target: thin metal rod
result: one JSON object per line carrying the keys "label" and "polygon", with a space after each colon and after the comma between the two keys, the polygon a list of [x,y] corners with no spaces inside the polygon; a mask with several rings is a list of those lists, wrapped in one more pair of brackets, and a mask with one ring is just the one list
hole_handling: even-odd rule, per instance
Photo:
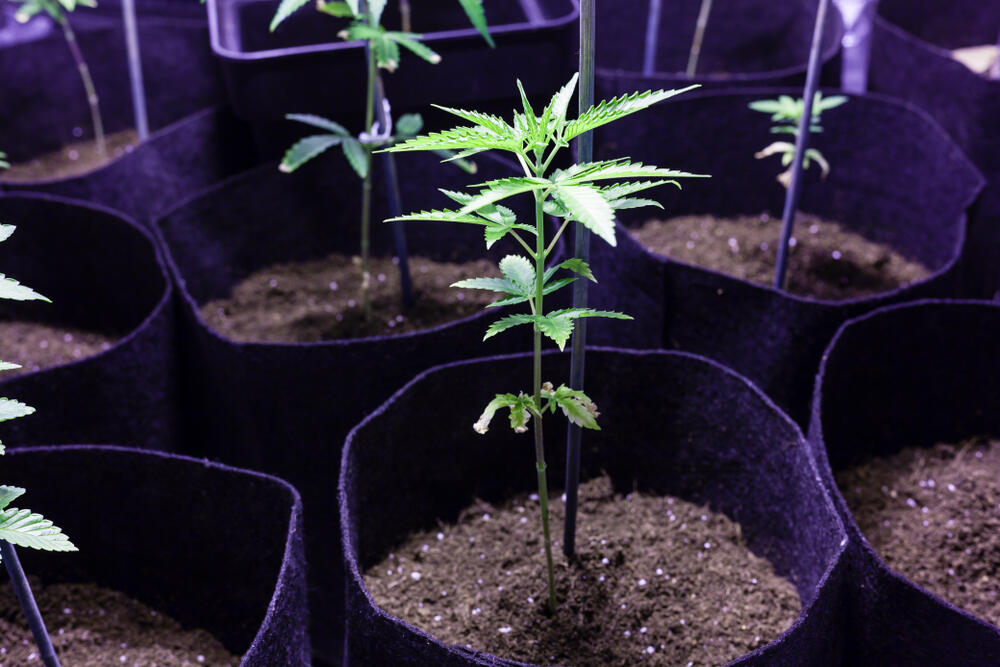
{"label": "thin metal rod", "polygon": [[[582,429],[569,423],[567,435],[567,448],[565,490],[566,496],[563,551],[567,557],[574,557]],[[580,114],[594,105],[594,80],[595,0],[582,0],[580,14],[580,69],[578,106]],[[571,362],[570,387],[583,391],[585,371],[586,317],[577,320],[571,346]],[[590,257],[590,232],[578,223],[574,228],[575,234],[575,256],[589,263]],[[579,136],[577,143],[577,163],[590,162],[593,158],[593,132],[587,132]],[[580,279],[573,283],[573,307],[586,308],[588,300],[588,280]]]}
{"label": "thin metal rod", "polygon": [[[655,62],[658,46],[659,26],[661,15],[662,0],[649,0],[644,48],[642,73],[647,76],[653,74],[655,70]],[[583,43],[581,34],[581,49]]]}
{"label": "thin metal rod", "polygon": [[808,64],[807,75],[803,96],[803,113],[798,126],[795,151],[791,167],[791,179],[786,192],[780,240],[774,282],[775,289],[785,290],[790,239],[793,232],[795,215],[797,211],[801,191],[802,167],[805,153],[807,149],[812,119],[812,108],[817,87],[821,45],[824,26],[829,0],[819,0],[816,19]]}
{"label": "thin metal rod", "polygon": [[687,77],[693,77],[697,70],[697,66],[710,13],[711,12],[712,0],[702,0],[702,2],[697,20],[694,36],[689,54],[689,58],[686,71]]}
{"label": "thin metal rod", "polygon": [[138,33],[134,0],[122,0],[122,10],[125,32],[132,100],[137,133],[140,141],[144,141],[148,138],[149,130]]}
{"label": "thin metal rod", "polygon": [[0,540],[0,555],[7,570],[23,613],[26,617],[40,654],[43,664],[47,667],[60,667],[60,663],[57,657],[50,638],[24,572],[22,568],[13,545],[6,541]]}

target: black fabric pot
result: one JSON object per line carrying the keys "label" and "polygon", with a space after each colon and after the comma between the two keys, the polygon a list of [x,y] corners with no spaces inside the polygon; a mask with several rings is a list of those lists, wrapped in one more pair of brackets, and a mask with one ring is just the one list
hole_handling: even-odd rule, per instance
{"label": "black fabric pot", "polygon": [[989,185],[970,224],[970,252],[974,258],[967,281],[976,296],[990,297],[1000,292],[1000,140],[1000,80],[991,80],[975,73],[951,57],[950,50],[967,46],[996,44],[1000,27],[1000,4],[975,0],[881,0],[873,27],[871,65],[868,82],[871,89],[905,99],[923,108],[941,124],[984,173]]}
{"label": "black fabric pot", "polygon": [[[384,76],[387,95],[395,113],[406,111],[427,113],[429,103],[507,113],[517,98],[515,79],[520,78],[529,97],[547,100],[575,72],[578,14],[577,0],[527,0],[484,3],[496,49],[491,48],[469,22],[457,1],[413,4],[413,30],[424,35],[423,41],[443,58],[437,66],[405,51],[398,73]],[[362,42],[344,42],[335,36],[348,22],[319,14],[309,6],[287,19],[273,34],[267,30],[277,6],[269,0],[208,0],[213,49],[225,73],[230,102],[236,112],[260,130],[258,138],[267,154],[280,149],[269,135],[282,132],[286,113],[314,113],[330,117],[351,129],[362,126],[366,70]],[[398,3],[389,3],[383,23],[390,29],[399,29]]]}
{"label": "black fabric pot", "polygon": [[[685,75],[689,53],[702,0],[660,3],[657,26],[650,33],[649,22],[658,18],[647,0],[620,0],[596,5],[596,80],[598,99],[644,90],[679,88],[695,83],[710,87],[798,84],[804,82],[817,9],[815,0],[793,0],[782,2],[770,0],[717,0],[713,2],[695,77]],[[821,51],[822,85],[838,86],[840,81],[840,44],[843,34],[843,20],[831,2],[824,29]],[[643,71],[646,48],[652,48],[655,55],[652,70]]]}
{"label": "black fabric pot", "polygon": [[590,324],[590,342],[640,348],[679,348],[716,359],[751,379],[802,425],[806,422],[813,378],[825,345],[843,320],[891,302],[927,296],[954,295],[965,232],[964,213],[982,187],[981,177],[951,140],[926,114],[911,106],[875,96],[852,96],[848,103],[823,115],[824,132],[813,141],[831,163],[831,175],[822,182],[814,169],[807,173],[799,209],[836,220],[870,239],[887,244],[906,257],[920,260],[933,271],[926,280],[869,298],[836,302],[800,298],[647,252],[624,228],[651,218],[700,213],[724,216],[769,212],[775,221],[774,238],[778,243],[785,190],[775,181],[779,160],[755,160],[754,153],[772,141],[769,116],[746,109],[750,100],[775,97],[781,90],[691,94],[623,121],[597,136],[599,157],[629,156],[640,162],[712,175],[710,179],[683,179],[683,190],[665,186],[654,193],[667,210],[641,209],[621,212],[618,249],[595,240],[593,247],[594,270],[601,282],[591,288],[591,304],[630,313],[637,321],[610,324],[596,320]]}
{"label": "black fabric pot", "polygon": [[[714,362],[686,353],[592,349],[587,355],[587,392],[602,409],[602,431],[584,434],[584,479],[606,469],[617,489],[669,493],[699,503],[705,503],[739,521],[751,550],[773,562],[776,571],[794,582],[803,601],[803,615],[779,639],[732,663],[742,665],[842,665],[839,608],[845,535],[823,490],[799,429],[751,383]],[[436,519],[450,521],[476,497],[496,503],[514,494],[532,490],[537,480],[530,440],[498,426],[482,437],[472,433],[471,423],[497,391],[515,391],[531,378],[531,356],[521,354],[440,366],[419,375],[351,432],[345,445],[340,480],[341,527],[348,578],[348,659],[351,664],[433,665],[520,664],[447,646],[377,607],[364,586],[361,573],[412,531],[433,525]],[[546,450],[554,483],[561,477],[566,428],[562,418],[546,420]],[[545,377],[558,382],[568,375],[568,353],[544,358]]]}
{"label": "black fabric pot", "polygon": [[302,536],[302,503],[296,488],[275,477],[175,455],[145,452],[118,447],[76,445],[11,451],[3,460],[3,480],[29,489],[24,502],[60,525],[79,548],[79,553],[53,554],[24,549],[18,551],[26,572],[49,582],[92,582],[124,593],[172,616],[186,627],[203,628],[220,640],[231,652],[242,655],[241,667],[303,666],[309,664],[305,570]]}
{"label": "black fabric pot", "polygon": [[14,235],[0,247],[0,270],[50,298],[52,302],[4,302],[3,312],[14,318],[122,335],[111,348],[90,358],[5,379],[0,375],[0,395],[16,398],[38,409],[35,415],[5,424],[3,442],[9,445],[37,445],[74,440],[81,442],[117,441],[144,448],[170,450],[174,444],[174,367],[172,286],[153,239],[132,221],[109,210],[48,195],[12,195],[0,199],[0,221],[18,226]]}
{"label": "black fabric pot", "polygon": [[[0,145],[12,161],[17,162],[56,150],[69,143],[93,136],[86,96],[81,79],[61,31],[57,27],[47,37],[0,49],[0,69],[4,74],[0,93],[4,101],[0,111]],[[207,27],[202,22],[165,18],[140,21],[139,33],[150,130],[162,128],[206,107],[221,103],[224,98],[219,73],[209,48]],[[69,19],[77,27],[77,40],[90,69],[99,98],[106,132],[112,133],[134,127],[134,123],[124,34],[120,18],[87,15],[84,7]]]}
{"label": "black fabric pot", "polygon": [[26,191],[51,193],[98,203],[111,207],[147,225],[159,214],[194,193],[233,174],[243,171],[255,163],[248,131],[228,110],[218,107],[200,111],[152,134],[149,139],[130,152],[89,173],[72,178],[3,185],[9,192]]}
{"label": "black fabric pot", "polygon": [[844,323],[830,344],[816,380],[809,440],[823,478],[848,528],[852,577],[859,585],[849,589],[847,618],[851,621],[845,665],[941,665],[986,666],[1000,663],[1000,629],[958,609],[891,570],[863,537],[834,481],[832,471],[847,468],[871,456],[889,456],[906,447],[958,441],[975,434],[1000,435],[1000,306],[986,302],[927,300],[882,309]]}
{"label": "black fabric pot", "polygon": [[[215,187],[177,208],[158,222],[181,301],[179,324],[185,442],[203,455],[272,472],[292,481],[302,492],[309,510],[309,560],[325,565],[313,571],[314,649],[328,660],[340,654],[343,579],[340,567],[339,540],[330,523],[336,515],[335,479],[339,463],[340,445],[350,428],[418,372],[434,364],[474,356],[486,349],[509,352],[528,344],[527,333],[496,337],[485,347],[481,340],[496,312],[477,314],[430,330],[390,337],[295,344],[245,343],[230,341],[207,327],[198,311],[200,304],[225,296],[243,277],[269,264],[320,258],[332,252],[358,253],[360,181],[338,154],[289,175],[279,173],[275,165],[267,165]],[[513,174],[517,167],[487,158],[477,159],[480,170],[474,177],[439,163],[435,155],[409,154],[398,159],[404,211],[447,206],[448,202],[435,188],[461,189],[465,184]],[[464,261],[485,256],[482,230],[471,226],[440,223],[407,224],[409,252],[439,260]],[[376,190],[372,243],[373,256],[392,254],[392,227],[378,222],[387,217],[383,199]],[[514,246],[500,243],[487,256],[498,260]]]}

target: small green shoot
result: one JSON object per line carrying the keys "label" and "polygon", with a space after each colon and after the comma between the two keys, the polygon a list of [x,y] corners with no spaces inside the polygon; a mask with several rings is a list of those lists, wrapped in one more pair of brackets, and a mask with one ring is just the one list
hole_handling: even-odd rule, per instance
{"label": "small green shoot", "polygon": [[[486,248],[510,236],[526,253],[506,255],[499,263],[501,278],[476,278],[455,282],[454,287],[492,291],[500,297],[487,307],[503,307],[527,303],[529,312],[505,315],[488,327],[485,339],[525,324],[533,329],[533,391],[497,394],[474,424],[475,432],[486,433],[496,412],[508,408],[511,428],[522,434],[533,417],[536,465],[548,578],[548,610],[553,613],[556,607],[542,423],[543,413],[559,410],[575,425],[599,430],[597,405],[582,392],[542,381],[542,336],[552,339],[562,351],[572,333],[576,319],[592,317],[631,319],[627,314],[579,307],[544,311],[544,297],[582,278],[597,282],[588,264],[579,258],[548,264],[557,242],[571,221],[579,223],[614,247],[615,243],[615,209],[660,205],[655,200],[633,196],[664,184],[680,187],[679,179],[700,175],[633,162],[626,158],[575,164],[564,169],[551,168],[554,158],[575,137],[649,107],[698,86],[677,90],[636,93],[599,103],[572,120],[566,114],[579,76],[575,75],[537,115],[518,82],[524,112],[515,112],[511,124],[496,116],[474,111],[437,107],[472,124],[412,138],[383,149],[388,152],[449,150],[465,158],[490,149],[513,153],[522,168],[523,175],[475,184],[472,192],[443,191],[459,208],[421,211],[386,221],[439,221],[482,226]],[[515,213],[501,203],[513,196],[530,193],[535,202],[535,219],[529,224],[518,222]],[[544,214],[563,220],[555,234],[547,237]]]}
{"label": "small green shoot", "polygon": [[[796,149],[795,142],[798,136],[798,126],[803,114],[804,104],[802,98],[794,99],[786,94],[776,99],[768,99],[751,102],[748,106],[755,111],[770,114],[773,125],[770,130],[772,134],[792,134],[791,141],[775,141],[755,154],[755,158],[762,159],[775,155],[780,155],[782,165],[787,169],[777,176],[777,180],[786,188],[790,187],[791,174],[789,168],[795,156]],[[837,107],[847,102],[847,97],[838,95],[824,98],[818,90],[815,95],[810,126],[810,133],[822,133],[820,123],[823,112]],[[803,169],[808,169],[813,161],[820,167],[822,178],[826,178],[830,170],[830,165],[821,152],[815,148],[808,148],[803,157]]]}

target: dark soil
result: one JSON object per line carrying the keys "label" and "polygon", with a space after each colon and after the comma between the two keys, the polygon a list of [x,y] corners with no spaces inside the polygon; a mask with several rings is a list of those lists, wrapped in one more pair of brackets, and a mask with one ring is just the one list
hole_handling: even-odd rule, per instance
{"label": "dark soil", "polygon": [[[633,493],[623,497],[614,495],[606,476],[580,486],[577,562],[567,563],[556,540],[553,545],[559,603],[554,618],[545,613],[547,589],[537,496],[520,497],[500,508],[480,501],[463,511],[457,525],[442,525],[436,530],[415,534],[365,575],[365,582],[379,606],[445,642],[534,663],[603,667],[631,665],[721,665],[771,641],[792,624],[800,610],[800,599],[791,583],[775,574],[769,562],[752,554],[742,541],[740,527],[723,515],[673,497],[656,497]],[[564,509],[557,494],[551,504],[553,534],[560,533]]]}
{"label": "dark soil", "polygon": [[[925,278],[930,274],[927,268],[900,255],[891,248],[868,240],[834,222],[827,221],[811,214],[799,213],[796,220],[788,271],[788,291],[792,294],[830,301],[839,301],[884,293]],[[717,218],[706,215],[681,216],[664,221],[651,219],[631,232],[648,249],[676,260],[716,271],[761,285],[772,285],[780,236],[781,220],[762,215],[731,218]]]}
{"label": "dark soil", "polygon": [[25,162],[11,164],[10,168],[0,172],[0,182],[9,182],[14,183],[69,178],[89,172],[133,149],[139,142],[138,136],[135,130],[129,129],[112,134],[106,135],[107,156],[103,157],[99,152],[96,141],[92,139],[68,144],[58,151],[42,155]]}
{"label": "dark soil", "polygon": [[267,342],[304,342],[392,335],[430,328],[474,314],[498,297],[491,292],[450,288],[451,283],[467,278],[499,275],[497,267],[485,259],[460,264],[435,262],[421,257],[410,257],[410,270],[414,285],[415,305],[406,311],[402,308],[398,269],[394,258],[372,258],[371,263],[372,320],[365,321],[361,292],[362,275],[359,258],[333,254],[321,260],[274,265],[255,272],[235,286],[231,298],[212,301],[201,307],[201,315],[212,328],[231,340]]}
{"label": "dark soil", "polygon": [[891,567],[930,591],[995,625],[1000,624],[1000,462],[1000,441],[977,438],[957,445],[941,444],[928,448],[906,449],[891,457],[875,459],[837,475],[838,484],[865,537]]}
{"label": "dark soil", "polygon": [[1,379],[79,360],[99,353],[111,347],[118,337],[94,332],[58,327],[28,321],[0,321],[0,360],[20,364],[22,368],[4,372],[0,375]]}
{"label": "dark soil", "polygon": [[[32,589],[61,663],[67,667],[108,667],[121,664],[127,667],[237,666],[240,659],[228,652],[219,641],[203,630],[184,629],[173,619],[119,593],[90,584],[59,584],[44,586],[32,579]],[[41,664],[35,643],[9,583],[5,583],[0,590],[0,667]]]}

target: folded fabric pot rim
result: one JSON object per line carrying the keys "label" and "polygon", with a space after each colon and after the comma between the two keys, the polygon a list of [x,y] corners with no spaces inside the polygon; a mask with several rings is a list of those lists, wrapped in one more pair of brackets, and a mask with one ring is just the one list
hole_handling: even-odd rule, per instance
{"label": "folded fabric pot rim", "polygon": [[278,604],[282,589],[293,584],[295,563],[291,562],[296,551],[296,529],[301,523],[303,508],[300,494],[294,486],[282,479],[268,474],[231,466],[216,462],[170,453],[143,450],[115,445],[85,444],[51,445],[8,449],[7,455],[13,457],[70,452],[80,452],[138,457],[155,458],[167,461],[177,461],[201,468],[207,468],[258,480],[281,489],[290,501],[282,561],[275,581],[274,592],[268,604],[264,617],[260,619],[259,630],[247,648],[241,661],[241,665],[251,664],[259,647],[268,641],[265,634],[273,623],[280,624],[281,620],[275,617],[280,611]]}
{"label": "folded fabric pot rim", "polygon": [[[660,263],[669,263],[738,283],[753,289],[778,293],[782,296],[796,302],[829,306],[844,306],[898,297],[951,271],[960,259],[966,242],[968,217],[964,212],[958,222],[959,229],[949,259],[943,264],[933,269],[921,280],[870,296],[839,300],[825,300],[793,294],[773,287],[762,285],[694,264],[690,264],[655,252],[648,249],[631,236],[629,229],[616,219],[616,225],[619,234],[627,234],[644,254]],[[948,143],[953,143],[948,134],[933,117],[920,107],[904,100],[875,93],[860,94],[837,90],[837,94],[845,94],[850,98],[862,99],[897,107],[919,117],[928,127],[928,131],[936,133]],[[676,103],[710,97],[734,97],[751,95],[761,97],[775,96],[781,94],[801,96],[801,90],[786,88],[728,88],[724,90],[710,89],[695,91],[678,99]],[[986,185],[986,179],[964,153],[960,156],[968,169],[976,175],[976,183],[961,208],[966,209],[974,203]]]}
{"label": "folded fabric pot rim", "polygon": [[[113,342],[109,348],[98,353],[84,358],[34,371],[30,375],[37,376],[43,373],[92,361],[114,353],[117,349],[130,342],[171,304],[173,292],[173,285],[168,272],[160,246],[151,234],[128,215],[98,203],[83,201],[49,194],[18,191],[10,194],[0,193],[0,215],[5,201],[14,201],[21,200],[46,202],[89,210],[105,216],[114,218],[129,227],[148,241],[152,256],[155,260],[163,283],[163,290],[153,308],[144,316],[142,320],[125,335]],[[14,381],[24,376],[15,376],[8,379]],[[0,378],[1,385],[9,378]]]}
{"label": "folded fabric pot rim", "polygon": [[[688,77],[684,71],[672,72],[655,71],[647,73],[620,68],[595,66],[595,74],[599,77],[632,78],[647,86],[652,82],[661,81],[665,84],[676,84],[683,81],[688,81],[692,83],[701,82],[708,84],[766,85],[770,80],[779,80],[797,76],[805,76],[808,66],[807,61],[797,64],[775,69],[755,72],[712,73],[701,73]],[[840,50],[845,28],[840,11],[831,4],[822,38],[824,43],[819,54],[821,66],[833,60]]]}
{"label": "folded fabric pot rim", "polygon": [[[223,59],[237,63],[339,51],[347,49],[361,49],[364,45],[363,41],[334,41],[289,47],[252,51],[245,51],[230,47],[223,43],[223,32],[220,22],[220,0],[207,0],[208,21],[211,37],[211,46],[216,55]],[[501,35],[529,30],[533,31],[563,26],[579,20],[579,0],[564,0],[571,10],[559,17],[534,21],[530,15],[523,22],[489,25],[490,35]],[[470,38],[483,39],[473,27],[468,28],[423,32],[421,41],[430,44],[443,39]],[[536,4],[538,0],[527,0],[532,4]]]}
{"label": "folded fabric pot rim", "polygon": [[[918,47],[933,53],[947,60],[953,60],[952,50],[930,40],[918,36],[902,25],[885,16],[886,8],[892,3],[880,2],[872,19],[876,27],[891,32],[896,36]],[[963,65],[962,69],[966,72],[972,74],[990,84],[994,84],[1000,87],[1000,79],[993,79],[988,76],[976,74]],[[992,42],[995,43],[995,35]],[[956,61],[955,65],[961,65]]]}
{"label": "folded fabric pot rim", "polygon": [[[64,182],[88,178],[131,157],[137,151],[141,151],[144,147],[158,139],[173,132],[180,126],[201,118],[217,113],[217,108],[209,107],[179,119],[170,124],[150,133],[148,137],[121,155],[114,157],[103,164],[87,171],[60,178],[49,178],[26,181],[20,181],[8,183],[0,182],[0,190],[6,185],[17,190],[14,191],[21,193],[22,189],[60,184]],[[115,215],[124,216],[124,214],[115,211]]]}
{"label": "folded fabric pot rim", "polygon": [[[359,564],[357,544],[352,534],[352,517],[356,512],[349,498],[347,486],[354,440],[369,424],[393,410],[395,403],[430,376],[449,369],[480,365],[484,363],[530,359],[531,353],[527,352],[457,361],[429,368],[417,375],[350,431],[342,449],[338,486],[341,538],[347,575],[362,593],[372,612],[383,620],[399,625],[428,643],[475,664],[535,667],[530,663],[497,657],[486,653],[470,652],[461,647],[445,644],[433,636],[382,609],[372,597],[365,583]],[[810,454],[805,438],[797,424],[750,380],[714,360],[694,353],[672,350],[638,350],[599,346],[590,346],[588,351],[636,357],[664,356],[691,360],[709,367],[741,383],[769,410],[790,428],[797,437],[797,444],[802,447],[809,467],[808,472],[831,515],[837,514],[833,500],[823,485],[816,462]],[[816,580],[811,597],[802,600],[802,607],[795,621],[776,638],[767,644],[741,656],[728,664],[735,664],[756,656],[766,656],[766,649],[783,641],[800,627],[817,603],[819,595],[840,565],[848,549],[848,539],[842,523],[837,517],[840,541],[826,562],[822,575]],[[542,352],[545,357],[563,354],[553,350]]]}
{"label": "folded fabric pot rim", "polygon": [[[297,342],[276,342],[238,341],[228,338],[206,323],[200,311],[200,305],[187,288],[184,275],[174,258],[161,227],[158,223],[154,225],[160,238],[165,262],[176,277],[180,295],[191,310],[199,326],[217,340],[240,349],[269,348],[322,348],[339,347],[378,341],[395,340],[405,341],[421,336],[438,333],[459,326],[488,317],[494,314],[488,311],[481,311],[428,328],[389,336],[375,336],[317,341]],[[262,165],[244,173],[235,175],[191,195],[160,215],[158,220],[166,220],[176,212],[214,191],[225,189],[229,184],[242,180],[253,174],[269,171],[278,172],[278,162],[273,162]],[[565,239],[561,236],[552,254],[554,258],[560,257],[565,247]],[[418,224],[436,224],[445,225],[453,223],[422,222]]]}

